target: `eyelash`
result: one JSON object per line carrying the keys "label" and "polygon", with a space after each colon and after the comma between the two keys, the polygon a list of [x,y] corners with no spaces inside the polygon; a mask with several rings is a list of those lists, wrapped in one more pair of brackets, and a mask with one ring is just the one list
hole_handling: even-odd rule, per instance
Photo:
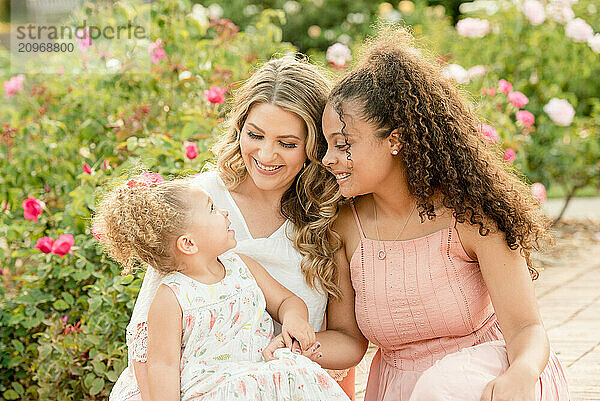
{"label": "eyelash", "polygon": [[[257,140],[259,140],[263,138],[263,136],[254,134],[252,131],[247,131],[248,136],[252,139]],[[279,141],[279,142],[284,148],[293,149],[291,148],[295,148],[298,146],[296,144],[284,143],[286,142]]]}
{"label": "eyelash", "polygon": [[214,205],[215,204],[211,203],[210,212],[213,212],[214,210]]}

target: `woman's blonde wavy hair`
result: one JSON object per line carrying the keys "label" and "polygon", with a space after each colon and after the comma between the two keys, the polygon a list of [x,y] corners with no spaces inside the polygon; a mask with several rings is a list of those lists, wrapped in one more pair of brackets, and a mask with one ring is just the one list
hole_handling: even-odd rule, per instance
{"label": "woman's blonde wavy hair", "polygon": [[[296,247],[303,255],[302,270],[308,283],[312,288],[324,290],[327,294],[338,298],[340,294],[337,284],[337,276],[333,258],[335,250],[325,239],[331,235],[328,227],[322,228],[321,220],[330,220],[336,207],[338,196],[338,190],[334,177],[321,166],[320,160],[326,148],[321,126],[321,119],[330,89],[330,82],[324,70],[292,55],[286,56],[268,61],[253,74],[234,94],[230,113],[226,122],[226,131],[213,147],[213,152],[217,157],[216,168],[227,189],[232,190],[247,178],[247,171],[240,150],[240,134],[251,108],[257,104],[266,103],[275,105],[300,117],[306,125],[307,133],[305,148],[308,160],[290,187],[282,197],[280,205],[281,214],[294,224],[293,242]],[[326,263],[315,263],[314,252],[329,258]]]}

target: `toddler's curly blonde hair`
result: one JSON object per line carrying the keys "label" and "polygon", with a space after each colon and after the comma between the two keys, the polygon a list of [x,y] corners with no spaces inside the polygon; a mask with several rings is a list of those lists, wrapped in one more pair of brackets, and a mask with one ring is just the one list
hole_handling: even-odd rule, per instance
{"label": "toddler's curly blonde hair", "polygon": [[137,261],[149,264],[159,271],[165,273],[182,270],[184,266],[177,258],[176,247],[176,239],[183,234],[191,221],[192,201],[190,179],[186,178],[153,183],[141,178],[134,179],[114,187],[103,196],[92,219],[92,231],[108,255],[123,266],[125,274],[129,273]]}

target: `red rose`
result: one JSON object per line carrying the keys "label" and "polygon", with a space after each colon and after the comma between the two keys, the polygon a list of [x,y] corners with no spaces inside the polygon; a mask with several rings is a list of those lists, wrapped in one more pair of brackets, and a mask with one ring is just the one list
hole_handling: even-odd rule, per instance
{"label": "red rose", "polygon": [[92,171],[90,166],[86,163],[84,163],[83,168],[84,172],[90,175],[92,174]]}
{"label": "red rose", "polygon": [[222,87],[216,86],[211,86],[208,90],[204,90],[204,94],[206,99],[211,103],[216,104],[221,104],[225,102],[225,98],[224,95],[227,90],[227,89]]}
{"label": "red rose", "polygon": [[199,153],[197,145],[195,143],[187,142],[185,143],[186,157],[188,157],[186,158],[193,159],[197,157]]}
{"label": "red rose", "polygon": [[30,196],[22,202],[22,206],[24,210],[24,219],[31,220],[37,222],[39,216],[42,212],[42,206],[39,200],[34,197]]}
{"label": "red rose", "polygon": [[49,237],[43,237],[39,239],[38,238],[37,244],[36,242],[35,248],[40,250],[42,252],[47,254],[52,252],[52,248],[55,240]]}
{"label": "red rose", "polygon": [[74,244],[74,237],[70,234],[61,234],[59,238],[54,242],[52,249],[52,253],[59,255],[61,257],[68,253],[71,248]]}

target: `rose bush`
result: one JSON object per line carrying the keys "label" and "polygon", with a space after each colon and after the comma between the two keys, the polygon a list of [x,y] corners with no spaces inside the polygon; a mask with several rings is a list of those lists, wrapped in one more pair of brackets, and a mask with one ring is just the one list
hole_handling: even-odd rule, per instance
{"label": "rose bush", "polygon": [[[152,2],[153,36],[146,45],[152,62],[149,74],[112,74],[129,65],[128,54],[102,54],[102,39],[92,39],[84,31],[78,43],[90,65],[106,66],[107,75],[69,74],[73,65],[63,65],[56,75],[8,74],[9,58],[7,51],[0,48],[0,81],[4,82],[0,108],[0,206],[0,400],[106,400],[113,384],[126,365],[125,330],[144,272],[122,277],[120,267],[101,253],[95,238],[102,234],[102,227],[88,227],[96,197],[108,180],[126,180],[124,173],[142,164],[152,172],[141,177],[149,182],[156,182],[169,177],[197,173],[212,156],[209,149],[226,112],[226,100],[233,85],[249,76],[256,63],[295,49],[281,40],[282,12],[268,10],[257,16],[250,35],[223,19],[207,20],[205,26],[192,15],[192,4],[187,0],[174,2]],[[92,25],[125,25],[135,11],[116,7],[99,11],[100,4],[88,2],[83,16]],[[217,95],[207,100],[203,91],[212,89]]]}
{"label": "rose bush", "polygon": [[[600,188],[600,79],[600,65],[596,40],[600,26],[600,13],[594,0],[582,0],[575,2],[564,0],[547,1],[528,0],[523,3],[478,1],[463,4],[461,8],[466,14],[453,30],[447,18],[441,18],[438,25],[423,24],[422,36],[440,55],[441,62],[457,70],[456,64],[467,70],[475,66],[485,66],[486,74],[475,79],[463,79],[464,88],[475,94],[482,93],[482,97],[473,101],[480,113],[498,132],[501,143],[507,143],[516,153],[515,165],[532,182],[540,182],[554,191],[566,194],[567,203],[582,188]],[[481,20],[488,20],[490,29],[487,33]],[[513,135],[521,126],[523,134]],[[507,110],[506,99],[512,104]]]}

